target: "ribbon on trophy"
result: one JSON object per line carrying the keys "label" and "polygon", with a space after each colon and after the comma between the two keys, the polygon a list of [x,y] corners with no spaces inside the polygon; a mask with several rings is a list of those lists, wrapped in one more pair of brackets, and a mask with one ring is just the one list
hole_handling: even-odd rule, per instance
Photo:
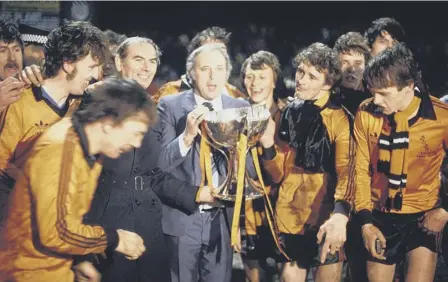
{"label": "ribbon on trophy", "polygon": [[[205,118],[200,127],[200,135],[202,136],[200,144],[200,158],[201,180],[200,189],[207,185],[213,192],[213,194],[217,199],[235,201],[234,213],[231,225],[231,245],[234,246],[239,242],[238,234],[242,204],[244,199],[253,199],[257,197],[265,197],[264,205],[267,221],[275,242],[281,254],[289,260],[279,240],[279,234],[272,206],[263,179],[259,162],[258,153],[255,144],[258,140],[256,136],[261,137],[267,125],[267,121],[270,117],[269,111],[262,113],[268,116],[259,121],[256,120],[251,123],[247,121],[247,116],[249,111],[253,114],[254,106],[250,107],[235,109],[233,113],[230,108],[221,112],[223,120],[215,117],[208,120]],[[227,177],[224,183],[218,187],[214,187],[212,180],[211,147],[212,146],[224,154],[228,162],[228,166]],[[249,148],[253,159],[256,174],[259,184],[255,184],[255,180],[251,179],[251,183],[253,187],[246,187],[246,178],[250,178],[246,169],[246,156]],[[225,153],[218,147],[228,147],[230,156],[228,159]],[[249,189],[256,190],[251,193]],[[234,184],[237,189],[232,189]],[[232,114],[236,116],[232,119]]]}
{"label": "ribbon on trophy", "polygon": [[274,214],[274,210],[273,210],[271,202],[269,198],[269,195],[266,189],[263,178],[262,179],[261,168],[259,162],[257,148],[253,147],[251,151],[252,156],[257,175],[262,189],[264,198],[265,198],[264,205],[266,216],[271,233],[274,239],[275,244],[280,252],[287,260],[291,260],[284,250],[284,246],[280,243],[279,236],[279,232]]}
{"label": "ribbon on trophy", "polygon": [[[202,190],[205,185],[209,186],[209,188],[213,189],[212,176],[212,168],[210,156],[211,154],[211,149],[209,144],[207,140],[204,136],[202,136],[200,144],[200,165],[201,175],[200,190],[201,188]],[[201,125],[201,131],[206,133],[205,129],[205,125],[203,122]]]}

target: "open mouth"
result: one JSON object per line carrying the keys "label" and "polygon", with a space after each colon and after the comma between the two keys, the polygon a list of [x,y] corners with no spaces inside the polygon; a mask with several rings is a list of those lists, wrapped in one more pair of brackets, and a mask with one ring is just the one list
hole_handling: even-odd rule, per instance
{"label": "open mouth", "polygon": [[217,91],[216,90],[217,86],[216,85],[208,84],[207,86],[207,90],[211,92]]}
{"label": "open mouth", "polygon": [[345,80],[349,82],[354,82],[358,79],[353,75],[349,75],[345,77]]}
{"label": "open mouth", "polygon": [[4,67],[5,72],[9,75],[11,76],[15,75],[18,71],[18,69],[17,65],[13,64],[15,65],[9,64]]}
{"label": "open mouth", "polygon": [[150,79],[150,75],[148,74],[149,75],[143,74],[138,74],[138,77],[145,80],[149,80]]}
{"label": "open mouth", "polygon": [[251,89],[252,96],[253,95],[259,95],[263,93],[263,89]]}

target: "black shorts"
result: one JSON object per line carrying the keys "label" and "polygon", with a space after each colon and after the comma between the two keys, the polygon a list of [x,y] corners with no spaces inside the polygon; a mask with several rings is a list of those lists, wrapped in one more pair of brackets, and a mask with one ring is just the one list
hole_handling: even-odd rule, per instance
{"label": "black shorts", "polygon": [[443,230],[442,243],[442,254],[444,259],[445,265],[447,265],[448,267],[448,223]]}
{"label": "black shorts", "polygon": [[[245,258],[252,260],[264,260],[268,258],[277,259],[278,249],[273,236],[270,229],[266,219],[262,225],[256,227],[256,235],[247,235],[242,238],[243,251],[242,254]],[[264,198],[254,199],[252,209],[253,207],[254,212],[265,213]],[[275,206],[277,199],[277,195],[273,196],[269,195],[270,201],[273,208],[275,211]],[[244,217],[242,217],[240,222],[244,222]],[[244,207],[241,211],[245,212]]]}
{"label": "black shorts", "polygon": [[269,226],[263,225],[257,228],[257,235],[247,235],[247,251],[244,255],[247,259],[256,260],[263,260],[267,258],[276,258],[277,252],[277,247]]}
{"label": "black shorts", "polygon": [[367,260],[390,265],[395,264],[403,260],[408,252],[420,247],[424,247],[435,253],[440,252],[441,246],[441,234],[439,233],[434,235],[426,234],[419,226],[418,228],[419,218],[426,212],[422,212],[413,214],[402,214],[386,213],[374,210],[372,214],[373,225],[377,227],[383,234],[386,239],[386,247],[385,254],[386,260],[380,260],[373,257],[364,249],[367,256]]}
{"label": "black shorts", "polygon": [[347,260],[351,261],[355,260],[357,261],[365,259],[365,253],[360,251],[361,249],[365,249],[361,231],[361,220],[357,214],[352,214],[347,224],[347,239],[345,243],[345,252]]}
{"label": "black shorts", "polygon": [[[284,244],[286,253],[292,261],[295,261],[300,268],[307,269],[313,267],[343,262],[345,258],[343,247],[334,255],[328,254],[326,260],[323,264],[320,261],[320,248],[324,243],[317,244],[317,238],[318,228],[314,227],[308,227],[303,235],[281,233],[281,239]],[[278,255],[277,261],[283,263],[288,261],[283,255]]]}

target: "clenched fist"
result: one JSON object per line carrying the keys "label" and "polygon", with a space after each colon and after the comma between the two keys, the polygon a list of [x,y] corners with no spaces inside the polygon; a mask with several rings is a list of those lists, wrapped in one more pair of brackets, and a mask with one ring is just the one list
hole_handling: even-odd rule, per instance
{"label": "clenched fist", "polygon": [[11,77],[10,77],[0,82],[0,112],[2,111],[11,104],[19,100],[24,89],[24,84],[15,78]]}
{"label": "clenched fist", "polygon": [[120,229],[117,230],[119,239],[119,243],[115,251],[121,253],[131,260],[134,260],[140,257],[144,253],[146,249],[144,245],[143,239],[136,233]]}
{"label": "clenched fist", "polygon": [[194,139],[197,135],[199,132],[199,124],[203,121],[205,113],[209,112],[209,108],[203,105],[200,105],[197,107],[187,115],[186,124],[186,126],[184,132],[183,140],[185,144],[186,147],[190,147]]}

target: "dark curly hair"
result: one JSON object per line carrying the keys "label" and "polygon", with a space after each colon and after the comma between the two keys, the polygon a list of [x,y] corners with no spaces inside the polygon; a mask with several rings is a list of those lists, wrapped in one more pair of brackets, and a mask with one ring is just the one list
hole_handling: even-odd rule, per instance
{"label": "dark curly hair", "polygon": [[351,52],[353,52],[364,56],[366,64],[371,57],[370,53],[371,51],[367,39],[358,32],[349,32],[342,35],[336,40],[333,50],[339,54],[348,54]]}
{"label": "dark curly hair", "polygon": [[188,55],[190,54],[196,49],[203,45],[205,42],[210,40],[222,42],[223,43],[228,47],[229,42],[231,33],[227,32],[224,28],[214,26],[206,29],[196,34],[188,46],[187,51]]}
{"label": "dark curly hair", "polygon": [[281,73],[281,65],[276,55],[272,53],[267,51],[262,50],[253,54],[248,58],[244,62],[241,68],[241,77],[242,85],[243,89],[247,91],[245,86],[244,81],[246,74],[246,69],[249,64],[250,68],[254,70],[258,70],[265,69],[267,65],[267,67],[272,69],[274,76],[275,87],[274,92],[274,100],[276,101],[280,98],[285,98],[292,95],[294,93],[289,93],[289,95]]}
{"label": "dark curly hair", "polygon": [[111,118],[116,125],[139,112],[143,112],[147,118],[150,125],[156,124],[157,118],[157,111],[154,103],[148,96],[144,88],[140,86],[137,82],[131,79],[125,79],[113,77],[105,78],[103,83],[84,95],[82,105],[74,112],[73,116],[82,124],[86,124],[98,121],[104,118]]}
{"label": "dark curly hair", "polygon": [[326,84],[334,86],[340,82],[342,76],[341,71],[341,65],[336,52],[332,49],[323,43],[318,42],[312,44],[299,52],[293,60],[293,64],[296,69],[301,63],[303,63],[315,67],[317,71],[321,73],[325,73],[325,80]]}
{"label": "dark curly hair", "polygon": [[87,22],[70,22],[52,30],[48,36],[48,40],[45,45],[45,60],[43,72],[44,76],[48,78],[55,77],[65,62],[75,62],[84,58],[90,53],[100,64],[104,63],[106,56],[110,56],[110,52],[107,47],[102,32],[98,28]]}
{"label": "dark curly hair", "polygon": [[23,52],[24,47],[24,44],[20,33],[18,27],[14,22],[8,21],[0,20],[0,40],[4,41],[5,43],[9,44],[15,41],[17,41],[20,45]]}
{"label": "dark curly hair", "polygon": [[413,82],[414,83],[421,80],[421,73],[419,70],[418,65],[411,51],[407,47],[405,43],[401,42],[385,50],[371,60],[367,65],[364,72],[364,81],[365,85],[368,89],[377,88],[385,88],[393,86],[396,86],[399,90]]}
{"label": "dark curly hair", "polygon": [[387,17],[383,17],[373,21],[370,27],[366,30],[364,35],[367,39],[371,48],[375,41],[378,36],[384,31],[388,32],[391,36],[393,38],[399,42],[405,42],[405,32],[403,27],[398,21],[393,18]]}

